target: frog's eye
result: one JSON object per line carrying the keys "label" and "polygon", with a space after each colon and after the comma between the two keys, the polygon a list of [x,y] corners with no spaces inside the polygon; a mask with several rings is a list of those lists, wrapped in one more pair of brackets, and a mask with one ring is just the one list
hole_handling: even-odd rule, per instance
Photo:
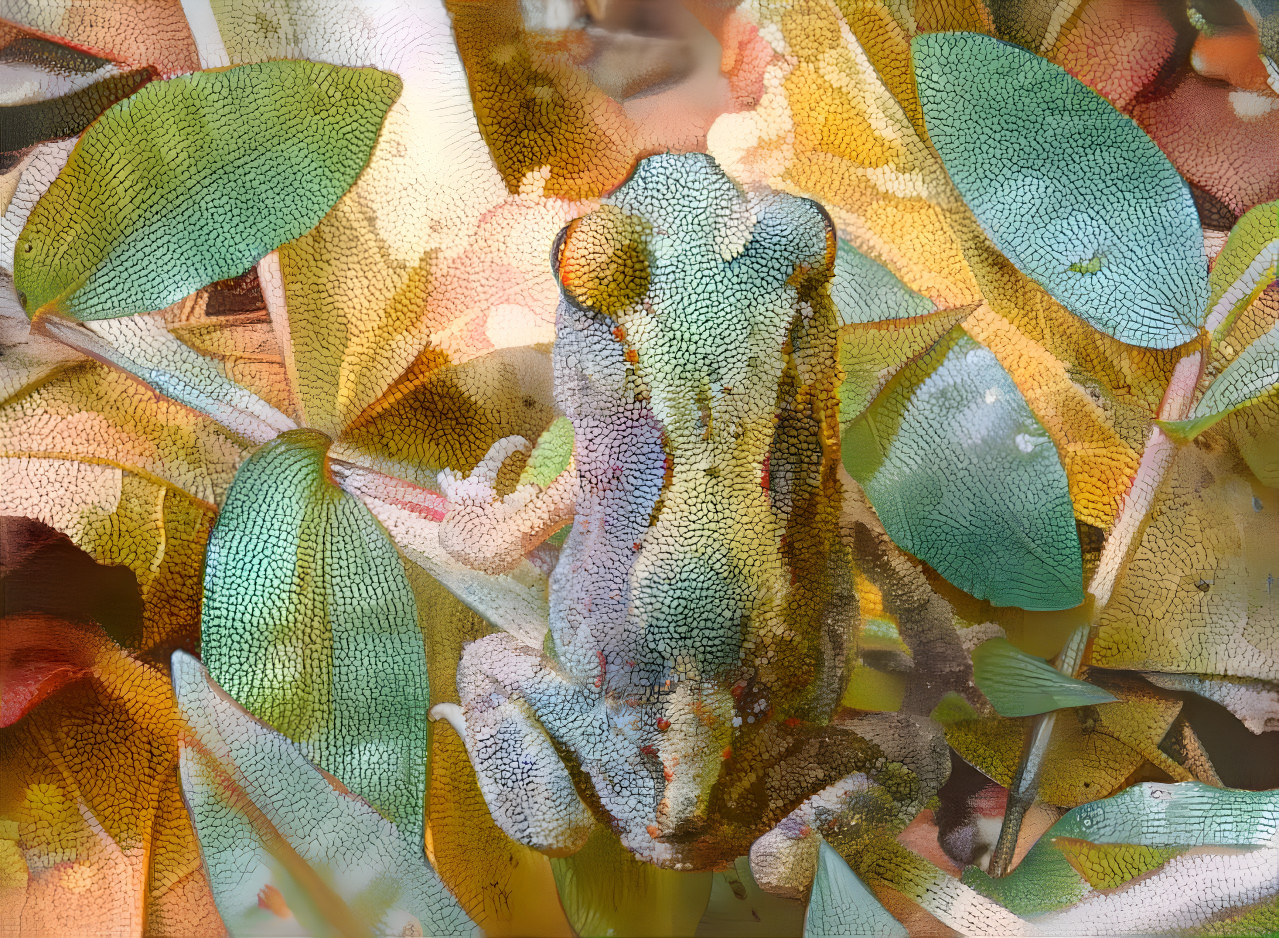
{"label": "frog's eye", "polygon": [[635,302],[647,292],[650,278],[649,264],[645,245],[646,223],[636,216],[630,215],[611,205],[605,206],[569,224],[560,234],[553,252],[553,266],[565,297],[576,304],[611,316]]}

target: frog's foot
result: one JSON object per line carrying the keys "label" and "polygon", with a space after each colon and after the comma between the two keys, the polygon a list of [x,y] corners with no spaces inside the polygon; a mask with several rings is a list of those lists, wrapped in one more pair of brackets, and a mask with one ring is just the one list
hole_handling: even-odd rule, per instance
{"label": "frog's foot", "polygon": [[493,819],[511,838],[543,852],[561,856],[581,848],[595,822],[558,750],[566,750],[589,782],[595,797],[620,830],[642,828],[651,821],[660,792],[661,766],[619,730],[607,711],[601,691],[567,681],[544,656],[507,633],[494,633],[466,646],[456,679],[462,706],[456,711],[439,710],[441,716],[455,718]]}
{"label": "frog's foot", "polygon": [[464,658],[457,677],[463,705],[440,704],[431,709],[432,719],[446,719],[462,738],[492,819],[512,839],[551,856],[566,856],[582,848],[596,822],[577,792],[572,779],[552,741],[530,708],[506,680],[520,681],[528,675],[519,671],[520,659],[507,660],[503,679],[495,679]]}
{"label": "frog's foot", "polygon": [[820,840],[851,845],[867,845],[877,840],[893,838],[914,819],[945,780],[949,767],[949,751],[936,729],[902,714],[871,714],[853,723],[859,735],[881,748],[892,761],[881,761],[872,771],[851,773],[809,798],[750,846],[751,874],[765,891],[791,898],[806,896],[816,870]]}
{"label": "frog's foot", "polygon": [[525,555],[572,518],[577,489],[577,475],[572,463],[545,487],[532,483],[522,483],[509,495],[499,497],[495,489],[498,472],[509,457],[518,452],[529,452],[532,446],[523,437],[513,436],[498,440],[467,477],[448,470],[440,471],[438,478],[442,493],[451,504],[440,530],[441,544],[451,556],[470,567],[492,574],[502,573],[514,567]]}

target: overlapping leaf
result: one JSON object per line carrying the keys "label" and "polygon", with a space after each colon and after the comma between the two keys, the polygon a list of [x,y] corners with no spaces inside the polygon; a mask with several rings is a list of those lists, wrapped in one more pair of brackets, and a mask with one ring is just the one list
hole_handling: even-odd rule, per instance
{"label": "overlapping leaf", "polygon": [[1223,790],[1192,781],[1174,785],[1142,782],[1113,797],[1083,805],[1066,814],[1036,844],[1012,874],[996,880],[971,867],[963,881],[1027,918],[1040,933],[1062,935],[1177,933],[1182,934],[1258,934],[1279,926],[1279,802],[1275,793]]}
{"label": "overlapping leaf", "polygon": [[1082,563],[1065,476],[1053,445],[1027,407],[1019,391],[991,353],[961,333],[902,371],[866,414],[843,434],[843,459],[851,475],[861,482],[889,534],[904,548],[929,563],[955,585],[996,605],[1014,605],[1029,609],[1065,609],[1083,601]]}
{"label": "overlapping leaf", "polygon": [[[372,69],[346,69],[305,61],[279,61],[195,74],[152,84],[107,111],[79,140],[66,167],[29,217],[16,246],[14,283],[30,314],[49,309],[87,321],[160,309],[205,285],[241,273],[274,248],[309,231],[351,185],[365,165],[384,116],[401,89],[397,77]],[[154,268],[160,255],[166,264],[163,276]]]}
{"label": "overlapping leaf", "polygon": [[0,921],[24,934],[66,934],[210,936],[224,934],[202,869],[198,847],[178,790],[177,767],[178,726],[169,683],[161,671],[128,657],[95,627],[37,615],[7,618],[0,623],[0,686],[6,706],[19,699],[25,703],[7,714],[0,732]]}
{"label": "overlapping leaf", "polygon": [[210,537],[205,566],[202,654],[211,674],[241,705],[300,744],[309,757],[393,820],[408,838],[420,838],[424,818],[428,693],[426,659],[413,596],[399,556],[383,528],[363,504],[334,485],[324,464],[329,441],[317,432],[303,430],[286,433],[257,451],[240,469]]}
{"label": "overlapping leaf", "polygon": [[173,660],[174,684],[181,710],[192,729],[181,750],[182,783],[220,914],[233,935],[254,935],[271,929],[272,918],[291,919],[308,934],[355,936],[413,932],[443,936],[474,934],[473,925],[424,859],[420,838],[389,822],[365,802],[336,785],[306,759],[300,747],[251,717],[214,684],[196,660],[179,651]]}
{"label": "overlapping leaf", "polygon": [[1029,52],[981,34],[953,33],[919,36],[912,43],[915,71],[929,135],[960,193],[999,249],[1072,311],[1106,333],[1131,344],[1167,349],[1195,337],[1207,301],[1207,268],[1196,211],[1187,185],[1152,140],[1106,101],[1058,66]]}

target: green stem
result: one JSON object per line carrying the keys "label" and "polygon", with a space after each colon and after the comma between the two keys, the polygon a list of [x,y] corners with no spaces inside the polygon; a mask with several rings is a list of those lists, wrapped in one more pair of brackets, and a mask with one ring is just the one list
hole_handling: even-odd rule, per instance
{"label": "green stem", "polygon": [[[1125,496],[1088,588],[1093,607],[1087,624],[1074,632],[1054,665],[1063,673],[1077,678],[1086,660],[1086,652],[1116,584],[1137,544],[1156,496],[1177,451],[1177,444],[1157,425],[1152,428],[1134,480]],[[1002,876],[1011,870],[1023,818],[1037,798],[1040,779],[1057,712],[1051,711],[1034,718],[1009,794],[1008,805],[988,869],[991,876]],[[1190,411],[1204,368],[1206,353],[1201,346],[1178,360],[1159,409],[1158,420],[1182,420]]]}

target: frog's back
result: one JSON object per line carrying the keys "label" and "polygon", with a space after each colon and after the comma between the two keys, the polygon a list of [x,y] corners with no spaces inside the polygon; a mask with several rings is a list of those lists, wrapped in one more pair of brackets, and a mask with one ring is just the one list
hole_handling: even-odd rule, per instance
{"label": "frog's back", "polygon": [[575,521],[552,581],[552,629],[562,662],[582,679],[603,669],[608,688],[622,694],[683,679],[719,680],[766,672],[780,685],[800,685],[815,672],[820,614],[830,594],[824,583],[838,509],[836,408],[834,396],[836,323],[828,292],[835,243],[829,219],[815,202],[776,193],[745,194],[705,155],[650,156],[600,210],[568,226],[557,248],[556,265],[563,289],[555,350],[557,395],[575,428],[579,492]]}

